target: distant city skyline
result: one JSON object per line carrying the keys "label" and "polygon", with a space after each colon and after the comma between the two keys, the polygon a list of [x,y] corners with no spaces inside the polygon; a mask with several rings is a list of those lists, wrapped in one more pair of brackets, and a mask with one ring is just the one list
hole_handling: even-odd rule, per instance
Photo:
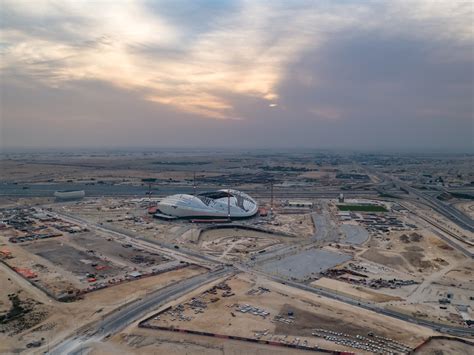
{"label": "distant city skyline", "polygon": [[1,55],[0,150],[8,151],[17,148],[44,149],[165,147],[178,148],[297,148],[407,151],[474,152],[474,43],[473,32],[474,4],[470,1],[217,1],[25,1],[1,0]]}

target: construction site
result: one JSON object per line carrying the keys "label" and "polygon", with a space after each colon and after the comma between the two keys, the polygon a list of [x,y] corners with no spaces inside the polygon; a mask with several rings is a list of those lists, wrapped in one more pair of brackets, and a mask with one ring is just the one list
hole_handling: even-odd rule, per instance
{"label": "construction site", "polygon": [[305,354],[474,355],[474,0],[117,0],[0,0],[0,355],[301,355]]}
{"label": "construction site", "polygon": [[[405,324],[387,319],[374,317],[370,314],[364,314],[364,321],[360,322],[360,315],[356,309],[338,304],[302,291],[298,292],[291,288],[242,275],[227,279],[202,292],[157,312],[147,319],[139,323],[139,328],[154,329],[160,331],[178,331],[182,333],[201,334],[218,337],[227,337],[241,341],[267,343],[277,346],[284,346],[290,349],[341,351],[363,353],[379,352],[390,353],[408,352],[431,334],[415,327],[406,329]],[[339,314],[345,314],[342,319]]]}
{"label": "construction site", "polygon": [[[261,185],[253,181],[238,186],[250,196],[218,185],[199,195],[194,175],[185,169],[175,175],[168,172],[159,187],[166,191],[161,194],[150,184],[143,183],[144,196],[115,194],[82,197],[78,200],[52,199],[36,197],[7,198],[0,200],[0,265],[6,292],[0,297],[0,352],[65,353],[80,351],[78,343],[90,354],[167,352],[171,354],[194,353],[228,353],[297,354],[310,351],[318,353],[421,353],[437,344],[447,351],[471,346],[474,303],[474,274],[472,232],[452,222],[446,223],[447,217],[420,204],[416,199],[382,197],[366,190],[368,184],[383,181],[380,177],[357,170],[337,171],[328,166],[316,171],[303,171],[303,166],[280,163],[274,173],[281,180]],[[168,215],[162,218],[161,201],[173,201],[175,195],[181,210],[199,205],[202,211],[212,205],[216,212],[219,200],[225,216],[180,218]],[[320,191],[312,196],[304,181],[315,178],[328,189],[338,188],[338,193]],[[119,181],[98,184],[97,180],[89,180],[94,189],[125,189]],[[229,214],[231,203],[252,215],[235,219]],[[222,175],[208,173],[200,176],[201,181],[217,181]],[[345,185],[361,189],[353,194],[339,188]],[[239,178],[228,171],[230,180]],[[464,202],[458,209],[469,208]]]}
{"label": "construction site", "polygon": [[0,353],[7,353],[25,352],[29,348],[35,349],[40,346],[46,351],[59,341],[72,333],[83,331],[88,324],[93,323],[131,303],[135,302],[145,296],[179,280],[190,278],[208,271],[195,265],[150,277],[139,279],[87,294],[73,302],[59,302],[48,296],[39,289],[15,277],[13,272],[1,266],[0,280],[4,291],[1,296],[0,310],[2,317],[0,324]]}
{"label": "construction site", "polygon": [[[38,212],[37,208],[33,214],[23,210],[8,210],[3,212],[4,216],[11,213],[5,220],[14,227],[5,230],[10,246],[3,246],[2,253],[3,261],[9,267],[22,275],[49,294],[59,300],[72,300],[86,293],[143,277],[151,276],[188,265],[174,259],[158,253],[145,250],[132,245],[112,235],[99,231],[91,232],[86,228],[60,219],[47,211]],[[19,222],[19,216],[23,216],[25,221]]]}

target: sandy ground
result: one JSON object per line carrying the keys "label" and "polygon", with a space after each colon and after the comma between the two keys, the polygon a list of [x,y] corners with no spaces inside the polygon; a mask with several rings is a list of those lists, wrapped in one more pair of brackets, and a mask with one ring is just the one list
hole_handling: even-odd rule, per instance
{"label": "sandy ground", "polygon": [[[41,232],[60,233],[62,236],[20,243],[10,243],[7,238],[14,236],[23,236],[27,233],[18,231],[12,228],[2,229],[0,233],[0,246],[7,248],[14,257],[5,261],[12,267],[26,268],[37,274],[36,283],[46,289],[57,297],[68,292],[74,293],[78,290],[87,289],[96,282],[100,284],[115,283],[126,278],[128,274],[134,271],[138,271],[144,274],[153,272],[163,267],[171,267],[177,262],[173,259],[164,255],[124,244],[111,238],[109,234],[98,231],[83,231],[71,234],[57,229],[60,222],[49,222],[35,223],[36,227],[48,227]],[[97,280],[89,282],[91,277]]]}
{"label": "sandy ground", "polygon": [[[303,240],[314,233],[314,228],[310,215],[284,215],[276,214],[273,219],[258,218],[239,222],[243,224],[250,225],[274,231],[275,234],[239,229],[222,229],[200,232],[205,226],[184,221],[167,222],[153,218],[146,213],[146,206],[142,206],[131,199],[119,199],[108,198],[104,199],[92,199],[62,206],[62,210],[90,221],[99,222],[114,229],[138,233],[150,241],[158,241],[182,246],[219,257],[225,260],[241,260],[250,257],[251,253],[277,244],[290,243]],[[280,232],[299,237],[292,237],[278,234]]]}
{"label": "sandy ground", "polygon": [[168,222],[155,219],[147,213],[148,202],[133,202],[133,199],[123,199],[109,198],[97,199],[93,198],[61,206],[54,206],[53,208],[58,210],[84,219],[93,223],[101,223],[105,226],[109,226],[125,231],[138,233],[142,236],[151,240],[157,240],[169,243],[176,243],[182,233],[176,233],[181,227],[184,233],[186,228],[193,227],[187,222]]}
{"label": "sandy ground", "polygon": [[[415,276],[425,276],[439,270],[460,259],[464,259],[465,256],[448,245],[428,230],[422,229],[415,232],[423,237],[417,240],[410,237],[411,233],[401,232],[393,232],[383,238],[372,238],[368,245],[369,249],[359,256],[373,262],[378,263]],[[402,235],[409,235],[408,241],[404,242]]]}
{"label": "sandy ground", "polygon": [[[435,222],[452,232],[465,239],[474,244],[474,233],[464,229],[442,215],[432,210],[428,209],[424,206],[416,206],[412,203],[403,202],[403,203],[419,210],[424,216]],[[472,247],[470,251],[474,251],[474,247]],[[467,243],[463,246],[467,247]]]}
{"label": "sandy ground", "polygon": [[[474,303],[470,298],[474,290],[474,261],[468,258],[425,229],[420,229],[415,232],[393,232],[381,238],[372,237],[366,247],[358,248],[354,259],[336,267],[341,268],[345,267],[368,276],[369,280],[381,278],[388,280],[395,278],[402,280],[414,280],[417,284],[393,289],[385,288],[377,290],[352,284],[348,282],[325,278],[315,281],[314,285],[334,290],[357,299],[378,303],[387,308],[392,309],[420,318],[452,325],[465,326],[461,312],[457,305],[464,305],[469,307],[463,316],[474,318]],[[445,298],[449,292],[452,296],[452,303],[441,307],[439,300]]]}
{"label": "sandy ground", "polygon": [[[75,275],[68,271],[59,267],[50,261],[26,250],[22,244],[9,244],[8,247],[14,257],[5,261],[11,267],[16,267],[25,268],[37,274],[38,276],[35,280],[38,284],[44,287],[57,296],[70,290],[73,290],[81,288],[81,284]],[[50,244],[52,240],[44,240],[42,241],[36,241],[33,243],[39,243],[46,242]]]}
{"label": "sandy ground", "polygon": [[55,302],[49,303],[50,299],[40,291],[33,287],[25,280],[21,279],[12,271],[2,264],[0,264],[0,283],[1,287],[0,298],[0,315],[6,314],[12,308],[12,303],[8,296],[14,294],[18,296],[21,302],[21,306],[29,310],[25,315],[17,319],[4,324],[0,324],[0,353],[5,353],[13,343],[12,340],[28,328],[36,326],[49,317],[54,308],[52,306]]}
{"label": "sandy ground", "polygon": [[[460,310],[456,305],[464,305],[469,307],[467,313],[472,320],[474,317],[474,302],[470,298],[474,292],[474,260],[461,259],[458,263],[454,264],[447,268],[431,275],[424,280],[417,288],[414,292],[409,295],[404,302],[393,302],[387,305],[387,307],[398,311],[434,321],[452,325],[465,326]],[[451,304],[443,305],[447,308],[442,310],[439,300],[447,297],[448,292],[451,294]]]}
{"label": "sandy ground", "polygon": [[247,254],[261,250],[273,245],[292,242],[292,238],[262,232],[238,229],[229,229],[216,229],[201,232],[197,244],[202,251],[230,259],[240,259],[247,256]]}
{"label": "sandy ground", "polygon": [[[246,275],[239,275],[229,279],[227,283],[235,295],[230,297],[223,297],[219,290],[216,294],[191,293],[184,298],[173,303],[174,307],[179,304],[186,306],[182,316],[191,317],[190,320],[181,320],[177,313],[168,312],[160,315],[160,319],[153,320],[149,323],[164,326],[172,326],[184,329],[190,329],[255,338],[268,329],[268,334],[260,337],[262,340],[293,341],[298,337],[302,343],[305,339],[309,345],[318,345],[324,348],[354,350],[311,335],[312,328],[321,328],[353,334],[361,334],[365,336],[371,331],[381,336],[389,337],[413,347],[419,344],[428,336],[434,333],[431,330],[370,312],[306,292],[294,289],[287,286]],[[248,304],[271,313],[265,317],[247,313],[241,313],[236,308],[236,304]],[[190,301],[193,296],[209,303],[202,313],[196,313],[185,304]],[[274,316],[281,315],[285,316],[290,309],[294,314],[294,323],[290,324],[275,321]],[[270,292],[248,294],[250,289],[257,290],[259,286],[268,288]],[[135,333],[136,328],[130,326],[126,333]],[[187,334],[180,335],[187,340]],[[123,338],[119,342],[123,344]]]}
{"label": "sandy ground", "polygon": [[[0,179],[5,181],[28,182],[48,182],[53,179],[56,182],[64,181],[68,180],[79,181],[83,180],[88,181],[92,178],[105,181],[110,180],[119,181],[124,179],[131,182],[141,182],[141,178],[154,178],[179,180],[192,179],[194,174],[194,169],[190,168],[184,171],[168,165],[153,164],[154,162],[161,159],[147,159],[142,157],[138,160],[129,158],[108,156],[104,158],[96,158],[86,157],[82,158],[52,159],[50,164],[46,159],[42,161],[32,159],[24,162],[4,160],[0,160],[0,167],[9,174],[0,174]],[[205,171],[207,172],[199,172],[197,177],[218,176],[222,173]]]}
{"label": "sandy ground", "polygon": [[0,197],[0,207],[3,208],[28,207],[34,206],[38,206],[43,204],[50,203],[54,201],[54,198],[44,198],[40,197],[34,198],[15,198],[3,197],[4,196]]}
{"label": "sandy ground", "polygon": [[402,298],[386,294],[381,291],[375,291],[369,288],[361,286],[357,286],[349,284],[345,282],[340,281],[324,277],[310,284],[312,285],[329,289],[334,290],[341,294],[350,296],[354,298],[359,299],[371,301],[376,303],[392,301],[397,301],[402,300]]}
{"label": "sandy ground", "polygon": [[[150,240],[157,240],[168,243],[179,244],[190,248],[199,250],[206,239],[215,239],[235,235],[241,237],[250,237],[257,236],[263,248],[269,245],[288,241],[288,237],[281,237],[276,234],[269,234],[240,230],[232,234],[229,229],[216,230],[202,233],[199,242],[196,238],[202,226],[191,224],[186,221],[178,221],[170,222],[154,219],[146,213],[146,206],[139,203],[132,202],[132,199],[117,199],[107,198],[102,200],[93,199],[63,206],[64,211],[96,223],[100,222],[113,227],[138,233]],[[302,215],[289,215],[275,214],[273,219],[260,218],[243,221],[241,223],[255,226],[273,231],[296,236],[302,239],[307,238],[315,233],[310,214]],[[213,252],[214,247],[206,248],[209,252]],[[219,247],[215,248],[219,252]],[[249,244],[246,249],[250,248]]]}
{"label": "sandy ground", "polygon": [[460,202],[455,204],[454,207],[455,207],[462,212],[474,219],[474,203],[473,201],[469,201],[467,202]]}
{"label": "sandy ground", "polygon": [[48,317],[35,327],[31,329],[14,336],[10,336],[2,335],[0,343],[0,353],[14,352],[15,349],[20,350],[29,342],[33,340],[38,340],[43,337],[47,343],[53,344],[58,340],[62,339],[86,324],[97,320],[111,311],[148,293],[182,279],[191,277],[200,273],[205,272],[205,269],[194,266],[182,269],[173,271],[152,277],[142,279],[95,292],[86,295],[83,300],[77,301],[73,303],[61,303],[54,301],[48,302]]}
{"label": "sandy ground", "polygon": [[[308,351],[280,348],[266,345],[246,343],[239,341],[226,340],[187,334],[179,334],[163,331],[159,331],[137,328],[130,332],[122,333],[105,343],[95,343],[90,355],[121,354],[135,354],[139,355],[143,354],[196,355],[240,355],[244,354],[267,355],[271,355],[275,354],[279,355],[308,354]],[[320,352],[311,352],[311,354],[317,354]]]}
{"label": "sandy ground", "polygon": [[467,344],[461,342],[455,339],[450,340],[444,339],[432,339],[424,346],[420,349],[415,352],[415,354],[426,355],[449,355],[472,354],[474,351],[474,346]]}
{"label": "sandy ground", "polygon": [[266,221],[262,222],[261,227],[272,230],[304,238],[310,238],[314,233],[314,225],[310,213],[302,214],[280,214],[275,210],[273,219]]}

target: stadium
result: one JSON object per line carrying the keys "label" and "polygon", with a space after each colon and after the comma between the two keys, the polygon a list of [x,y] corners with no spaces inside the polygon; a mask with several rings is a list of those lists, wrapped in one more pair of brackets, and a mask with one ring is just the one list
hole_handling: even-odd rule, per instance
{"label": "stadium", "polygon": [[163,218],[229,218],[238,219],[251,217],[257,213],[258,209],[258,205],[256,201],[248,195],[240,191],[229,189],[223,189],[194,195],[180,194],[169,196],[160,201],[157,206],[157,212],[154,217]]}

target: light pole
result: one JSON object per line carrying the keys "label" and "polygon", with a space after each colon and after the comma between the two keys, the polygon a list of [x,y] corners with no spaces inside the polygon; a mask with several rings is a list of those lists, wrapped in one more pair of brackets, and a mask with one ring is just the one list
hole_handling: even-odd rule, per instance
{"label": "light pole", "polygon": [[271,202],[270,211],[270,216],[272,219],[273,215],[273,182],[270,183],[271,193],[271,200],[270,204]]}
{"label": "light pole", "polygon": [[228,219],[230,223],[231,218],[230,209],[230,189],[228,189],[228,212],[227,210],[228,214]]}

